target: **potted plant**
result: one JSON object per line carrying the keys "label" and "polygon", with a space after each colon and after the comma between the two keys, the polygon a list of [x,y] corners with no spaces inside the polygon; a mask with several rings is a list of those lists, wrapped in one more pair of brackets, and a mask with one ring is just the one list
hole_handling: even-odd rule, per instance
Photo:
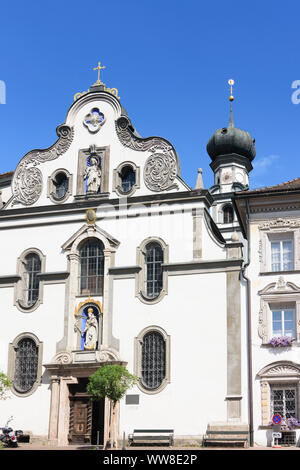
{"label": "potted plant", "polygon": [[275,348],[291,346],[294,339],[289,336],[279,336],[275,337],[272,337],[270,340],[268,344]]}

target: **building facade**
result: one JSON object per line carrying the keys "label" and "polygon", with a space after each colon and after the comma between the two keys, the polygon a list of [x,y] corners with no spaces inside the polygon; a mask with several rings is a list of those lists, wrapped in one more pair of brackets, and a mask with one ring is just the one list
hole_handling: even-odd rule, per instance
{"label": "building facade", "polygon": [[282,418],[282,444],[299,444],[299,413],[300,393],[299,384],[300,358],[299,354],[300,324],[300,288],[299,267],[300,253],[299,249],[300,211],[299,198],[300,178],[288,182],[258,190],[240,192],[235,197],[235,207],[244,235],[248,240],[249,248],[245,254],[248,266],[247,275],[249,286],[249,295],[247,308],[250,318],[250,336],[252,379],[250,418],[250,425],[253,430],[255,442],[260,445],[271,445],[273,428],[271,421],[273,415],[279,413]]}
{"label": "building facade", "polygon": [[[102,441],[108,429],[109,402],[92,403],[86,392],[88,377],[103,364],[123,364],[141,380],[121,401],[116,426],[118,436],[132,432],[134,428],[172,428],[177,439],[201,439],[210,424],[217,423],[223,429],[246,429],[248,425],[248,400],[246,330],[246,286],[241,276],[243,240],[238,225],[214,217],[214,208],[219,202],[212,191],[202,189],[200,182],[194,190],[181,179],[179,157],[171,143],[160,137],[142,138],[135,129],[116,94],[98,82],[76,99],[67,114],[65,123],[57,127],[58,140],[48,149],[31,151],[21,159],[14,172],[1,175],[0,235],[1,239],[0,294],[4,326],[0,334],[1,342],[0,369],[7,373],[13,383],[10,400],[0,402],[0,416],[4,423],[9,416],[14,415],[13,425],[58,445],[79,442],[96,442],[97,431]],[[248,159],[240,141],[233,156],[230,152],[220,154],[218,144],[210,146],[215,172],[231,171],[231,180],[239,180],[238,172],[246,177],[253,151]],[[235,139],[238,132],[231,122],[227,130]],[[226,236],[221,233],[225,222]]]}

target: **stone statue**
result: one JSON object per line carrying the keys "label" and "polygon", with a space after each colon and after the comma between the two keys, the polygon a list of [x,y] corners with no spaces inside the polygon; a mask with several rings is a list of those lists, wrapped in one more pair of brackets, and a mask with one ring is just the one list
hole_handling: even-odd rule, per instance
{"label": "stone statue", "polygon": [[98,166],[98,162],[97,158],[91,156],[90,161],[90,166],[87,166],[86,170],[83,177],[85,181],[86,179],[87,181],[87,193],[89,194],[93,193],[94,194],[98,193],[100,189],[101,177],[101,170]]}
{"label": "stone statue", "polygon": [[88,309],[88,319],[87,317],[85,328],[81,335],[85,334],[85,338],[84,347],[85,350],[95,350],[97,345],[98,337],[98,322],[96,317],[93,312],[93,308],[91,307],[89,308]]}

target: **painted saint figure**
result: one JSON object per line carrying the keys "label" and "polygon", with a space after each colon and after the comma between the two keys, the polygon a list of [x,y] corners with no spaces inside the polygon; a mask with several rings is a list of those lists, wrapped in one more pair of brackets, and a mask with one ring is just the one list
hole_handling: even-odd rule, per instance
{"label": "painted saint figure", "polygon": [[86,334],[85,335],[84,349],[87,350],[95,350],[97,345],[98,337],[98,322],[96,317],[93,312],[93,308],[91,307],[89,308],[88,309],[88,316],[86,322],[84,332],[83,330],[82,335]]}
{"label": "painted saint figure", "polygon": [[101,177],[101,170],[98,166],[98,159],[94,157],[90,157],[90,166],[87,166],[86,170],[83,177],[85,181],[86,179],[87,181],[87,193],[89,194],[93,193],[94,194],[98,193],[100,189]]}

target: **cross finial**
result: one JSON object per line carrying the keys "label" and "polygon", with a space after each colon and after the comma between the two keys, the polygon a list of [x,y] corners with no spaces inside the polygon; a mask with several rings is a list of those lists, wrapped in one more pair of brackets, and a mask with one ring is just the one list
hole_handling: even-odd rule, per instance
{"label": "cross finial", "polygon": [[101,66],[101,62],[98,62],[98,66],[95,68],[92,69],[94,70],[98,70],[98,78],[96,83],[94,83],[99,85],[103,83],[100,80],[100,71],[101,69],[105,69],[107,67],[105,66]]}

